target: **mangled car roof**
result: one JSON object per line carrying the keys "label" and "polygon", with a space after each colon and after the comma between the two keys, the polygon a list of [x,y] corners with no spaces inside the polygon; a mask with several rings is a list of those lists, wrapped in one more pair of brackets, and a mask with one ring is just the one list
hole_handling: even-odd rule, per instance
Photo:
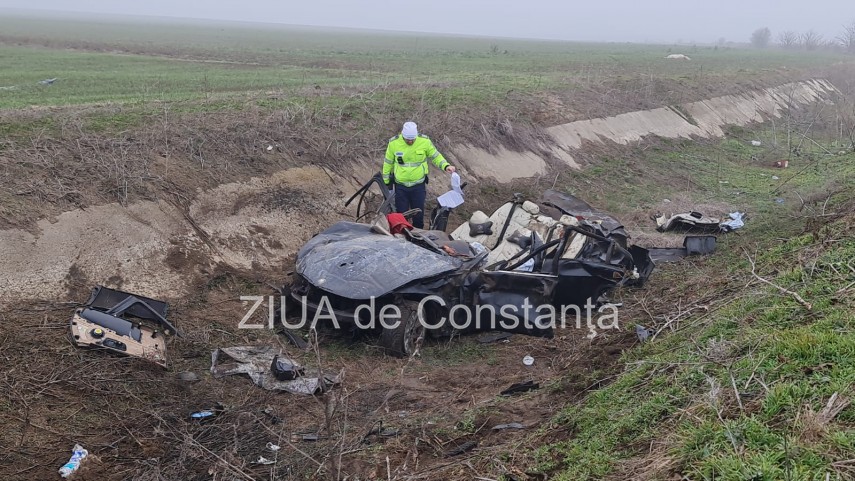
{"label": "mangled car roof", "polygon": [[[412,281],[440,275],[458,269],[463,262],[453,257],[440,255],[402,239],[391,236],[372,233],[369,225],[343,221],[335,224],[327,230],[311,239],[298,253],[298,271],[308,278],[317,280],[317,287],[333,294],[353,299],[367,299],[383,295]],[[358,272],[358,277],[352,274]]]}

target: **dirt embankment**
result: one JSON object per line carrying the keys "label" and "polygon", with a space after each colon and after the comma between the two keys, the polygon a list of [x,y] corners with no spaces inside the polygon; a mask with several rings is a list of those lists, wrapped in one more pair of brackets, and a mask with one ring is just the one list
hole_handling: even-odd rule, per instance
{"label": "dirt embankment", "polygon": [[328,225],[341,217],[338,200],[356,190],[347,182],[334,183],[324,169],[315,167],[298,167],[244,183],[224,184],[208,191],[199,193],[195,199],[186,201],[177,196],[155,201],[141,201],[124,207],[115,203],[66,212],[52,219],[39,221],[36,233],[15,229],[0,230],[0,281],[4,301],[24,299],[53,299],[63,297],[72,277],[83,277],[96,284],[109,279],[124,289],[145,292],[154,297],[174,297],[185,295],[195,276],[209,276],[219,264],[249,271],[254,269],[285,273],[284,261],[324,225]]}
{"label": "dirt embankment", "polygon": [[[245,110],[235,111],[230,107],[207,106],[152,104],[142,107],[100,104],[0,111],[0,228],[17,227],[34,231],[37,222],[74,209],[116,202],[126,205],[142,200],[158,200],[176,193],[191,200],[199,189],[207,190],[224,183],[241,182],[289,168],[319,164],[348,179],[379,168],[387,138],[400,128],[400,114],[382,100],[389,89],[417,107],[410,114],[450,160],[469,168],[471,174],[502,182],[590,163],[590,156],[573,154],[578,142],[559,135],[568,125],[584,141],[600,138],[615,140],[625,133],[578,128],[614,117],[619,121],[640,111],[687,104],[730,95],[739,96],[765,88],[814,78],[817,74],[790,70],[774,70],[723,83],[717,77],[677,80],[604,75],[597,82],[536,94],[510,90],[490,108],[476,111],[462,104],[435,113],[425,106],[419,90],[410,91],[406,85],[391,85],[370,89],[310,89],[297,93],[312,100],[305,104],[283,101],[282,92],[247,93]],[[698,126],[687,125],[685,135],[695,135]],[[273,109],[252,106],[258,104],[282,105]],[[669,121],[684,120],[675,111]]]}
{"label": "dirt embankment", "polygon": [[[215,265],[272,273],[314,233],[343,215],[343,200],[380,167],[368,148],[358,157],[347,142],[366,143],[366,139],[326,143],[321,160],[302,149],[322,150],[319,137],[284,135],[276,129],[291,126],[283,121],[262,122],[257,111],[236,126],[214,124],[191,131],[188,126],[154,128],[112,139],[86,135],[72,142],[61,139],[40,139],[33,148],[12,149],[7,161],[10,182],[3,190],[3,216],[7,224],[25,228],[0,230],[0,294],[4,299],[49,298],[62,294],[72,267],[90,279],[118,279],[126,288],[147,290],[151,296],[179,295],[195,276],[209,275]],[[678,138],[720,136],[727,125],[742,125],[780,116],[784,109],[828,101],[839,92],[829,83],[820,79],[675,106],[568,123],[544,129],[505,122],[497,124],[496,133],[482,127],[485,137],[498,136],[489,148],[465,143],[446,150],[449,159],[460,167],[463,177],[478,180],[478,188],[469,189],[470,205],[478,205],[483,192],[508,190],[507,183],[519,179],[548,179],[561,170],[580,167],[573,157],[592,143],[624,145],[649,137]],[[447,190],[447,175],[435,173],[430,187],[433,195]],[[231,144],[218,135],[218,127],[234,131],[242,137]],[[68,117],[61,130],[64,134],[83,119]],[[102,203],[112,195],[119,196],[123,203]],[[19,155],[31,152],[29,160]]]}

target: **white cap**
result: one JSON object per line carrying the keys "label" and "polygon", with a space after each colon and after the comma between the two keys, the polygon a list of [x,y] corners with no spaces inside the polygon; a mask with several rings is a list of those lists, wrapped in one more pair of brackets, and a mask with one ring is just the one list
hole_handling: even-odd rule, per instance
{"label": "white cap", "polygon": [[412,122],[407,122],[403,125],[402,134],[404,139],[411,140],[415,139],[418,135],[418,131],[416,123]]}

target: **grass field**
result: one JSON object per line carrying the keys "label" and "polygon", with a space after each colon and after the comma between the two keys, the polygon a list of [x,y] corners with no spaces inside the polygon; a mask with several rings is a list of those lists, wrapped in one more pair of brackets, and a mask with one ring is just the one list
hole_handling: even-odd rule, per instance
{"label": "grass field", "polygon": [[[532,442],[551,437],[555,431],[572,434],[565,439],[536,448],[537,469],[557,480],[620,479],[637,476],[643,479],[660,479],[668,472],[679,472],[693,480],[742,479],[762,480],[849,479],[854,434],[855,408],[850,403],[855,390],[852,284],[853,278],[852,191],[855,186],[855,155],[818,155],[801,170],[780,175],[752,159],[755,155],[745,143],[728,140],[706,147],[690,143],[658,149],[643,157],[644,171],[632,170],[628,162],[608,161],[593,170],[628,173],[625,185],[619,178],[609,180],[637,205],[655,205],[663,196],[688,194],[695,205],[717,200],[737,205],[750,216],[744,233],[720,238],[716,257],[674,269],[667,265],[657,273],[671,287],[659,293],[628,293],[624,301],[641,302],[649,311],[631,322],[663,331],[656,341],[627,352],[622,360],[624,371],[608,386],[593,392],[581,403],[566,406]],[[613,195],[603,194],[598,201],[617,211],[633,208]],[[691,179],[692,186],[668,189],[660,180],[667,178]],[[590,170],[568,187],[572,192],[591,179]],[[819,228],[822,213],[844,218]],[[754,262],[757,274],[785,291],[758,280],[751,272]],[[756,131],[751,134],[766,141],[769,132]],[[664,305],[665,315],[650,315]],[[819,219],[819,224],[804,226],[809,219]],[[809,202],[799,208],[802,196]]]}
{"label": "grass field", "polygon": [[[736,79],[784,68],[797,69],[823,66],[843,58],[829,54],[686,46],[644,46],[628,44],[586,44],[508,39],[456,38],[385,32],[368,32],[268,25],[253,29],[243,24],[196,23],[185,25],[162,19],[146,24],[120,19],[85,20],[75,16],[66,20],[36,19],[8,15],[0,18],[0,109],[98,103],[138,104],[153,101],[180,101],[260,95],[273,91],[287,95],[301,95],[306,87],[369,89],[380,85],[419,86],[431,93],[451,88],[467,89],[466,98],[511,90],[526,92],[562,90],[643,77],[672,80],[695,86],[714,77]],[[674,50],[692,55],[692,62],[670,61],[662,57]],[[39,80],[58,78],[52,86],[39,85]]]}

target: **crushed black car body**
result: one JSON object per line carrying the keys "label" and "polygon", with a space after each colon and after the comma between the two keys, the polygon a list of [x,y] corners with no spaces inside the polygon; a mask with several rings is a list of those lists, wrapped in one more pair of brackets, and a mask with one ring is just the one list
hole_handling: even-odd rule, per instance
{"label": "crushed black car body", "polygon": [[[371,223],[340,221],[308,241],[298,252],[291,296],[307,312],[333,314],[338,321],[364,324],[386,306],[395,305],[402,311],[400,324],[394,328],[380,328],[380,343],[387,353],[403,357],[417,352],[426,332],[434,334],[460,330],[490,329],[552,338],[554,324],[533,322],[543,311],[543,306],[596,305],[610,289],[620,286],[641,286],[654,268],[647,249],[627,245],[628,236],[620,222],[572,195],[550,190],[535,204],[517,195],[489,216],[481,212],[449,234],[441,230],[406,229],[393,236],[385,217],[391,213],[392,194],[376,175],[348,203],[358,199],[357,220],[372,217]],[[454,306],[465,306],[472,311],[491,312],[490,323],[473,323],[459,317],[466,313]],[[364,212],[371,194],[380,199],[380,207]],[[492,230],[469,229],[492,221]],[[439,219],[435,211],[429,218]]]}

